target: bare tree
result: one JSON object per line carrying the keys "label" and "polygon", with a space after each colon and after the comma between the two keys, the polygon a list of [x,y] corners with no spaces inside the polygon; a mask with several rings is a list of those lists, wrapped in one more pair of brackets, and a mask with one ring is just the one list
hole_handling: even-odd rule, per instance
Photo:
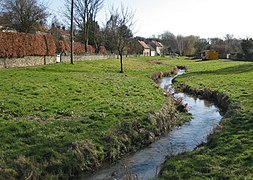
{"label": "bare tree", "polygon": [[[96,26],[96,23],[94,23],[96,19],[98,12],[102,9],[103,5],[103,0],[75,0],[74,3],[74,20],[76,27],[80,31],[82,35],[81,37],[82,41],[85,45],[85,50],[87,53],[87,47],[89,43],[90,32],[90,28],[91,29],[95,28],[92,26]],[[65,4],[66,10],[65,14],[64,14],[67,19],[70,19],[71,6],[71,0],[65,0]]]}
{"label": "bare tree", "polygon": [[203,38],[199,38],[196,43],[195,45],[196,51],[200,53],[201,51],[209,49],[210,44],[209,44],[208,40]]}
{"label": "bare tree", "polygon": [[133,36],[132,32],[134,23],[134,13],[127,8],[125,8],[122,4],[120,10],[116,9],[112,7],[110,11],[110,19],[107,21],[106,26],[107,38],[106,38],[108,43],[109,40],[109,44],[111,48],[112,49],[116,49],[120,58],[120,72],[123,73],[123,54],[124,50],[127,46],[130,40]]}
{"label": "bare tree", "polygon": [[46,21],[48,14],[44,5],[40,3],[36,0],[6,0],[1,2],[1,8],[0,8],[2,16],[6,17],[5,18],[5,26],[11,27],[20,32],[24,32],[29,33],[34,32],[38,29],[40,25],[44,25]]}
{"label": "bare tree", "polygon": [[180,55],[181,57],[183,55],[184,45],[184,37],[182,35],[178,35],[177,38],[177,45],[178,47],[177,48]]}
{"label": "bare tree", "polygon": [[224,38],[224,40],[226,45],[226,49],[227,53],[233,53],[237,52],[238,53],[242,53],[241,44],[241,40],[237,39],[232,35],[228,34],[226,34]]}

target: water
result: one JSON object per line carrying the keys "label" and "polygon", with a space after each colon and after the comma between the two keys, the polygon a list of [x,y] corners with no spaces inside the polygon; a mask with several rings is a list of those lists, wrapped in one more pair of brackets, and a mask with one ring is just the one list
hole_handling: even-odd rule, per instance
{"label": "water", "polygon": [[[97,172],[93,175],[83,179],[93,179],[97,180],[108,179],[124,179],[127,172],[131,172],[134,176],[144,180],[156,177],[156,176],[160,169],[160,165],[164,162],[167,156],[174,155],[187,151],[192,151],[195,147],[201,143],[206,142],[208,135],[212,132],[214,128],[220,121],[222,117],[220,114],[218,109],[211,103],[205,100],[201,100],[187,95],[183,93],[176,93],[171,86],[173,78],[169,77],[170,78],[163,78],[160,85],[163,88],[167,91],[173,93],[175,97],[179,98],[183,98],[184,103],[188,103],[188,110],[192,115],[192,119],[190,122],[186,123],[180,127],[175,128],[167,135],[156,142],[132,155],[126,157],[119,162],[113,165],[108,166],[105,168]],[[178,75],[185,73],[183,71],[180,71]]]}

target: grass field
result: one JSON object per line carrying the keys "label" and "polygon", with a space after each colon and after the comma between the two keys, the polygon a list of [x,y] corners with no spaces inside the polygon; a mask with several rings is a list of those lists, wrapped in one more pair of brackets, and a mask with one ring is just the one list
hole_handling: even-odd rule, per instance
{"label": "grass field", "polygon": [[[173,106],[163,94],[161,89],[150,79],[150,75],[156,72],[163,72],[171,70],[176,65],[185,65],[189,67],[188,73],[177,78],[177,83],[187,83],[190,87],[201,89],[205,88],[225,92],[241,109],[230,118],[224,119],[222,126],[222,133],[216,135],[208,146],[201,147],[193,152],[174,157],[166,163],[162,178],[180,179],[198,178],[228,178],[233,177],[252,178],[252,143],[253,89],[253,63],[247,62],[212,61],[192,61],[181,58],[172,59],[155,57],[156,58],[130,58],[124,60],[125,74],[119,74],[119,59],[77,62],[73,65],[67,64],[59,64],[39,67],[10,69],[0,70],[0,89],[1,93],[0,102],[0,174],[2,179],[14,178],[18,179],[37,178],[59,178],[74,175],[98,166],[104,161],[110,159],[116,159],[121,156],[120,152],[127,152],[139,147],[130,147],[136,139],[142,139],[132,124],[152,130],[154,126],[147,121],[147,116],[162,108],[164,104],[168,103]],[[109,136],[124,121],[132,135],[130,139],[124,134],[119,135],[115,134]],[[153,59],[160,60],[163,64],[149,63]]]}
{"label": "grass field", "polygon": [[125,135],[119,140],[120,135],[111,135],[113,131],[117,131],[119,124],[125,122],[126,126],[139,126],[156,128],[147,122],[147,116],[162,108],[164,104],[168,103],[160,88],[150,79],[150,75],[157,72],[170,70],[174,68],[163,59],[164,64],[149,63],[150,59],[132,58],[124,61],[125,70],[124,74],[119,73],[119,63],[118,59],[77,62],[73,65],[69,64],[58,64],[46,66],[28,68],[6,69],[0,70],[0,89],[1,93],[0,104],[0,173],[3,178],[19,178],[40,177],[48,178],[53,177],[64,177],[71,176],[98,166],[105,160],[115,160],[122,154],[135,149],[133,141],[141,140],[136,130],[130,128],[129,132],[136,140]]}

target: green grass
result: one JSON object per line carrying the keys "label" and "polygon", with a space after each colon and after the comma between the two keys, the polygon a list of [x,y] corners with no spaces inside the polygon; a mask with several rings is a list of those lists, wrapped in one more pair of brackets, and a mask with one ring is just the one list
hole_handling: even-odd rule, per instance
{"label": "green grass", "polygon": [[[114,59],[93,61],[77,62],[73,65],[69,64],[58,64],[46,66],[27,68],[5,69],[0,70],[0,89],[1,93],[0,102],[0,153],[0,170],[1,178],[15,178],[42,177],[46,178],[53,177],[64,177],[91,169],[109,158],[114,159],[120,156],[118,151],[122,152],[121,148],[130,148],[124,152],[131,150],[134,147],[124,147],[127,145],[132,146],[134,140],[130,138],[119,140],[111,132],[117,130],[120,123],[125,122],[130,124],[137,122],[152,129],[153,127],[150,123],[146,122],[148,115],[160,109],[167,101],[163,94],[161,89],[150,79],[150,75],[156,72],[172,70],[173,66],[169,66],[163,59],[164,64],[153,64],[149,62],[149,58],[124,59],[125,73],[119,74],[119,60]],[[135,130],[131,133],[139,136]],[[120,141],[129,141],[123,145]],[[114,142],[115,147],[111,147]],[[108,151],[113,151],[107,155]]]}
{"label": "green grass", "polygon": [[[52,178],[65,178],[93,168],[99,166],[101,162],[111,159],[116,159],[126,152],[133,150],[139,147],[132,147],[136,141],[143,139],[134,127],[140,126],[152,130],[156,129],[148,120],[148,116],[162,108],[166,103],[173,107],[164,96],[161,89],[150,80],[150,75],[156,72],[164,72],[172,69],[176,65],[184,65],[189,66],[189,71],[176,79],[177,84],[184,83],[192,88],[217,90],[226,93],[234,103],[241,107],[233,113],[231,118],[223,119],[221,133],[214,135],[209,145],[201,146],[193,152],[173,157],[164,165],[162,179],[252,179],[253,145],[252,139],[253,135],[253,85],[252,81],[253,73],[253,63],[247,62],[213,61],[192,61],[179,58],[175,59],[163,58],[138,58],[124,59],[125,74],[119,74],[119,59],[78,62],[73,65],[67,64],[60,64],[29,68],[6,69],[0,70],[0,174],[0,179],[25,179],[30,177],[47,179]],[[149,63],[154,59],[162,60],[163,64]],[[120,132],[118,126],[122,126]]]}
{"label": "green grass", "polygon": [[183,63],[189,65],[189,72],[185,75],[177,78],[177,83],[183,83],[188,85],[193,89],[209,89],[215,91],[225,92],[230,98],[233,104],[239,105],[239,109],[234,109],[230,118],[224,118],[221,125],[217,131],[218,133],[211,136],[210,142],[206,145],[198,147],[195,151],[169,158],[163,166],[163,168],[160,179],[253,179],[253,79],[253,63],[249,62],[235,62],[218,60],[220,61],[187,61]]}

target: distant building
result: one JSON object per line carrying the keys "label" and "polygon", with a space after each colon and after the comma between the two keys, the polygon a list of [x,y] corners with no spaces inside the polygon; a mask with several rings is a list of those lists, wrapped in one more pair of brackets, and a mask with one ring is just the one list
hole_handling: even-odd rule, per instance
{"label": "distant building", "polygon": [[140,40],[138,41],[143,48],[143,56],[151,56],[151,52],[150,48],[144,41]]}
{"label": "distant building", "polygon": [[62,26],[56,26],[53,22],[51,29],[50,28],[50,33],[58,40],[70,41],[70,33],[68,30],[67,32],[64,26],[60,27]]}
{"label": "distant building", "polygon": [[164,47],[161,42],[157,41],[148,41],[140,40],[138,41],[143,48],[143,56],[153,56],[162,55],[163,53]]}
{"label": "distant building", "polygon": [[156,49],[156,51],[158,55],[162,55],[164,50],[164,47],[162,43],[158,41],[152,41],[152,42],[154,45]]}

